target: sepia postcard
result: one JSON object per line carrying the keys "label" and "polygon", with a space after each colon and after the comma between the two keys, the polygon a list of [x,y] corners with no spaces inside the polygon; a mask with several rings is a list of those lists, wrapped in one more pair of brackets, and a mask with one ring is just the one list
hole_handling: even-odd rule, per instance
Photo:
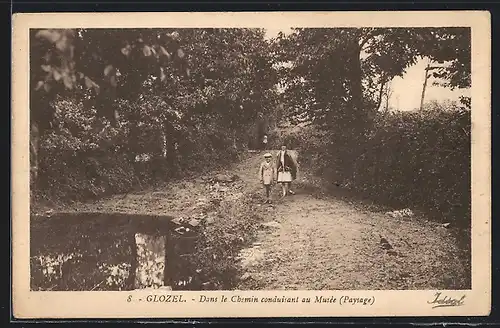
{"label": "sepia postcard", "polygon": [[487,316],[491,307],[491,247],[490,144],[491,48],[490,13],[485,11],[369,11],[363,12],[20,13],[13,14],[12,93],[12,305],[14,319],[75,318],[374,317],[389,316]]}

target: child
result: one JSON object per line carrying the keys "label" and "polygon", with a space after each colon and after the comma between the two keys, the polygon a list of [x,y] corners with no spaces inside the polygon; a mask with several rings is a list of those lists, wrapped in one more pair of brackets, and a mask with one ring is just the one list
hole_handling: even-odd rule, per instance
{"label": "child", "polygon": [[267,150],[268,138],[268,136],[266,135],[264,135],[262,143],[263,143],[263,149]]}
{"label": "child", "polygon": [[269,152],[264,155],[265,160],[266,161],[262,162],[259,170],[259,178],[260,182],[264,185],[266,192],[266,199],[265,203],[271,203],[270,195],[271,191],[271,187],[274,181],[274,178],[276,174],[275,168],[272,162],[271,163],[272,156]]}

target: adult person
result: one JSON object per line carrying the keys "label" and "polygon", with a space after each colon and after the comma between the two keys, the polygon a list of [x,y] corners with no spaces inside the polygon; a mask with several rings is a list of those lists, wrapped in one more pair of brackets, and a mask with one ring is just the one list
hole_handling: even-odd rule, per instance
{"label": "adult person", "polygon": [[284,197],[289,194],[294,195],[296,193],[291,190],[291,185],[292,181],[296,179],[298,171],[298,166],[297,162],[294,157],[287,149],[286,145],[282,145],[281,149],[278,153],[276,157],[277,182],[281,184],[282,188],[282,196]]}

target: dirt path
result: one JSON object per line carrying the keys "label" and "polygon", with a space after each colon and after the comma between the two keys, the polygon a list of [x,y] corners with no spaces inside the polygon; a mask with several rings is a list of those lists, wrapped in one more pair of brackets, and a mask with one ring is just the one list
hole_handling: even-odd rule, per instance
{"label": "dirt path", "polygon": [[439,224],[430,222],[418,217],[394,218],[385,213],[365,209],[356,203],[325,196],[317,196],[317,179],[310,174],[307,167],[301,169],[302,173],[296,186],[297,194],[278,202],[273,211],[265,218],[267,222],[253,246],[242,251],[242,267],[245,273],[241,289],[286,289],[311,290],[360,289],[425,289],[429,288],[450,289],[466,288],[466,279],[467,273],[461,265],[457,244],[449,230]]}
{"label": "dirt path", "polygon": [[[241,282],[237,289],[329,289],[455,289],[468,288],[468,273],[460,261],[460,253],[451,231],[439,224],[430,222],[420,217],[394,218],[381,211],[366,208],[357,202],[326,195],[322,190],[320,181],[311,174],[308,167],[301,167],[299,178],[294,184],[295,195],[279,200],[279,185],[273,189],[274,205],[263,205],[264,191],[257,178],[258,167],[263,158],[261,153],[256,153],[223,171],[210,174],[238,175],[238,181],[223,185],[207,183],[205,175],[172,183],[156,189],[116,196],[91,203],[75,204],[66,210],[153,214],[189,217],[199,215],[219,221],[217,228],[225,231],[221,235],[233,235],[254,243],[241,251],[239,261]],[[255,233],[255,228],[244,231],[240,228],[244,216],[258,215],[256,239],[246,235]],[[231,205],[213,205],[216,198]],[[231,256],[238,249],[225,251]],[[225,210],[225,217],[219,214]]]}

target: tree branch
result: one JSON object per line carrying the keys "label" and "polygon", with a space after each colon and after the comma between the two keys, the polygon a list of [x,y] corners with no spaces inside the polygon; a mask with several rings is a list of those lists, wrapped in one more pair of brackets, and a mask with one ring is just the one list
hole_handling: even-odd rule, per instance
{"label": "tree branch", "polygon": [[382,34],[383,33],[382,29],[378,28],[376,29],[371,29],[365,36],[365,37],[360,39],[360,45],[359,43],[360,49],[364,49],[363,48],[368,41],[374,37]]}

